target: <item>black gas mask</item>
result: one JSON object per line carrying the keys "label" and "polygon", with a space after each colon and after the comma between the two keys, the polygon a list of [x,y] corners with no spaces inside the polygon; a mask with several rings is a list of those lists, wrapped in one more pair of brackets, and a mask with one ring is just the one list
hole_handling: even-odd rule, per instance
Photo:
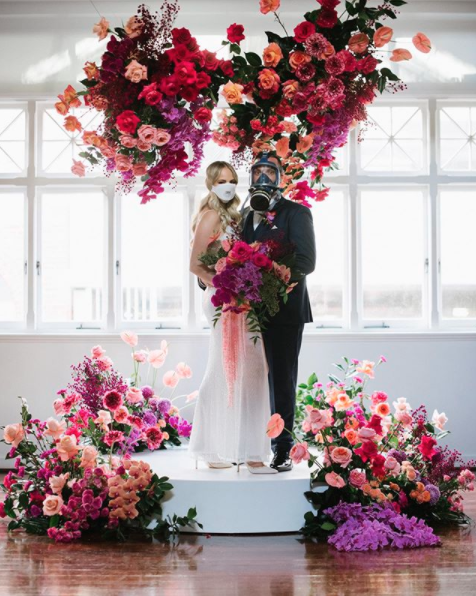
{"label": "black gas mask", "polygon": [[269,155],[265,152],[260,159],[252,165],[250,175],[250,193],[249,195],[251,208],[256,211],[268,211],[272,199],[279,189],[280,185],[280,170],[277,164],[269,160]]}

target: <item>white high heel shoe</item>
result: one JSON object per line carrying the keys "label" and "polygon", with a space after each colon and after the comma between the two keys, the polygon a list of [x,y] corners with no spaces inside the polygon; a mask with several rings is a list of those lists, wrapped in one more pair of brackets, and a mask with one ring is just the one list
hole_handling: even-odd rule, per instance
{"label": "white high heel shoe", "polygon": [[252,466],[247,462],[246,461],[246,466],[249,472],[253,474],[275,474],[279,471],[264,464],[260,466]]}
{"label": "white high heel shoe", "polygon": [[[228,462],[206,462],[208,467],[212,469],[223,469],[232,467],[232,464]],[[195,460],[195,469],[198,469],[198,460]]]}

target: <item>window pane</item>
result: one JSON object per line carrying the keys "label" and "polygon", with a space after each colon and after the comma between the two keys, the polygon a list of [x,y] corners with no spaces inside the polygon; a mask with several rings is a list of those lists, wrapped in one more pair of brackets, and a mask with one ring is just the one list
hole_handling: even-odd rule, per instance
{"label": "window pane", "polygon": [[312,210],[316,239],[317,259],[315,271],[306,278],[309,291],[312,310],[314,319],[325,322],[342,321],[343,317],[343,283],[345,272],[345,262],[344,257],[346,229],[344,218],[344,192],[340,190],[332,190],[327,200],[312,205]]}
{"label": "window pane", "polygon": [[25,313],[25,275],[24,271],[25,253],[25,222],[24,218],[25,202],[24,193],[18,192],[0,192],[0,321],[7,322],[23,321]]}
{"label": "window pane", "polygon": [[422,317],[422,292],[424,265],[423,191],[402,189],[396,190],[363,190],[361,197],[361,261],[364,319],[416,319]]}
{"label": "window pane", "polygon": [[441,260],[441,283],[443,318],[448,319],[461,319],[476,318],[476,238],[474,231],[476,224],[476,189],[469,191],[450,189],[441,190],[440,197]]}
{"label": "window pane", "polygon": [[476,106],[446,106],[440,108],[438,113],[439,117],[440,151],[440,167],[442,171],[455,172],[471,172],[476,170]]}
{"label": "window pane", "polygon": [[426,164],[423,121],[423,113],[421,108],[417,106],[378,106],[368,108],[369,120],[368,125],[365,131],[363,141],[359,144],[360,170],[366,172],[410,172],[414,173],[424,171]]}
{"label": "window pane", "polygon": [[43,322],[99,322],[103,319],[104,313],[106,258],[106,229],[105,196],[101,190],[86,190],[76,193],[67,190],[60,192],[46,192],[41,195],[41,318]]}
{"label": "window pane", "polygon": [[13,174],[20,175],[24,173],[26,169],[26,112],[24,107],[0,107],[0,174]]}
{"label": "window pane", "polygon": [[[79,153],[85,149],[82,140],[83,132],[69,132],[62,126],[66,117],[58,114],[55,108],[46,108],[40,113],[42,123],[40,145],[40,171],[44,174],[68,174],[72,176],[71,170],[73,159],[80,160]],[[83,130],[92,130],[96,129],[102,118],[101,114],[92,109],[84,108],[71,109],[69,115],[74,115],[81,123]],[[97,172],[102,171],[99,166]]]}
{"label": "window pane", "polygon": [[184,247],[187,243],[184,224],[184,206],[185,198],[181,191],[160,194],[157,198],[144,205],[140,204],[139,198],[133,194],[121,196],[121,274],[122,320],[127,322],[136,321],[162,321],[182,319],[182,314],[184,291],[184,280],[188,274],[188,263],[184,263]]}

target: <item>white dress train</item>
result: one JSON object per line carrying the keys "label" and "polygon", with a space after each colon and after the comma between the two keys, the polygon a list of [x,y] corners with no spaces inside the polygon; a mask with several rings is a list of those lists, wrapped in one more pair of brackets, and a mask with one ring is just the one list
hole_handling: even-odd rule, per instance
{"label": "white dress train", "polygon": [[[198,395],[189,447],[190,457],[209,462],[231,462],[260,461],[267,462],[271,455],[271,442],[266,433],[266,427],[270,417],[270,404],[268,380],[268,369],[263,342],[261,338],[254,344],[250,338],[254,335],[246,329],[243,335],[241,353],[236,363],[235,381],[229,394],[225,371],[222,338],[223,322],[222,317],[214,327],[213,322],[215,309],[210,299],[216,289],[207,287],[203,296],[203,308],[211,330],[207,368]],[[238,317],[246,317],[244,313]]]}

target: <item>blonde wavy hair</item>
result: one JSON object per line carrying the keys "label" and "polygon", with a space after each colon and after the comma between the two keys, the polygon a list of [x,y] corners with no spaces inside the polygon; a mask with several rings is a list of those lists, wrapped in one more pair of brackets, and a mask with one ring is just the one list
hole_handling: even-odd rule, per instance
{"label": "blonde wavy hair", "polygon": [[213,209],[218,213],[221,223],[222,231],[226,230],[227,226],[233,223],[239,223],[241,220],[241,216],[238,210],[238,206],[241,202],[237,194],[234,199],[226,203],[222,202],[211,189],[216,184],[220,177],[223,168],[227,168],[233,175],[237,183],[238,181],[238,176],[234,167],[226,161],[216,161],[207,166],[205,183],[209,192],[201,201],[197,213],[194,215],[192,223],[192,232],[195,232],[199,220],[204,211],[208,209]]}

